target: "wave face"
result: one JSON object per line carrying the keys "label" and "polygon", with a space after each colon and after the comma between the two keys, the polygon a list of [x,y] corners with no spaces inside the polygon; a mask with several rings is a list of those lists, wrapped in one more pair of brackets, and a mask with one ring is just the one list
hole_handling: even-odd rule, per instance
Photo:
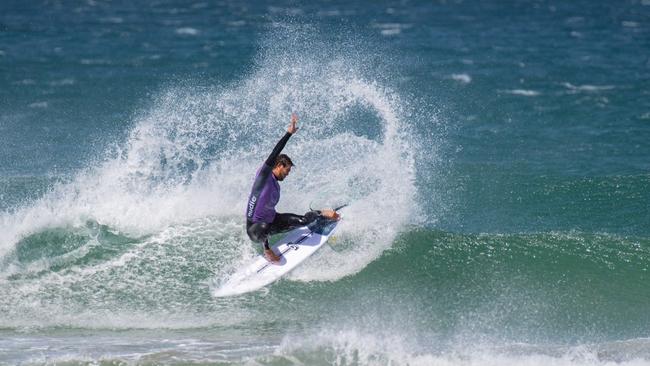
{"label": "wave face", "polygon": [[[399,235],[391,249],[359,271],[340,279],[321,281],[324,275],[316,266],[343,255],[358,240],[355,231],[341,233],[336,243],[326,248],[286,281],[275,284],[270,291],[260,291],[234,298],[211,298],[208,287],[225,277],[234,266],[249,257],[242,250],[252,250],[241,234],[240,224],[235,220],[224,223],[214,217],[171,226],[158,233],[139,238],[124,236],[105,226],[90,222],[81,228],[49,229],[21,240],[12,254],[6,257],[1,289],[2,325],[11,328],[37,327],[126,328],[196,328],[259,324],[265,322],[267,309],[285,309],[273,317],[273,323],[318,325],[321,313],[328,313],[327,324],[336,320],[348,325],[375,324],[410,332],[426,331],[446,339],[474,337],[498,338],[531,342],[624,339],[642,336],[650,323],[646,305],[650,299],[646,290],[650,257],[650,243],[647,239],[583,233],[503,234],[462,235],[444,232],[416,230]],[[233,237],[238,238],[240,245],[232,245]]]}
{"label": "wave face", "polygon": [[[169,362],[175,358],[190,360],[201,355],[202,361],[239,363],[243,354],[263,363],[294,364],[499,364],[566,365],[645,364],[649,350],[645,333],[649,325],[647,284],[650,242],[646,239],[582,233],[498,234],[469,235],[417,229],[398,235],[391,248],[361,270],[338,280],[320,281],[320,273],[312,278],[302,271],[263,290],[232,298],[211,298],[209,286],[228,272],[229,264],[244,260],[240,247],[229,245],[241,228],[238,222],[223,223],[211,218],[170,226],[162,232],[135,239],[115,233],[113,229],[89,222],[82,228],[50,229],[30,236],[18,244],[10,271],[4,271],[0,289],[3,329],[24,332],[39,328],[58,335],[56,341],[63,349],[79,341],[73,329],[94,331],[84,353],[118,361]],[[305,264],[306,268],[344,253],[357,240],[354,234],[341,233],[339,242],[317,254],[316,260]],[[141,353],[128,353],[119,345],[126,340],[102,334],[111,330],[124,331]],[[24,341],[34,350],[48,342],[48,338],[38,337]],[[98,346],[114,342],[112,352]],[[215,267],[215,260],[226,264]],[[84,361],[76,355],[71,360]]]}

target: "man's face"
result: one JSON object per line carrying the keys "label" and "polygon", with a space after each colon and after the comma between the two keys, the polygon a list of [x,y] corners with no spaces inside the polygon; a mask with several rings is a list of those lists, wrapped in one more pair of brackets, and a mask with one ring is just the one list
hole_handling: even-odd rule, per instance
{"label": "man's face", "polygon": [[291,165],[287,166],[282,165],[280,164],[275,167],[273,171],[275,178],[279,181],[283,181],[289,174],[291,170]]}

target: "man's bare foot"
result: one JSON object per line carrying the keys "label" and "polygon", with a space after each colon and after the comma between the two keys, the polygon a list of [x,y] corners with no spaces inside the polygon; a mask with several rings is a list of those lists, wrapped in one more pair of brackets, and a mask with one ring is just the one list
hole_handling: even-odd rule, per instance
{"label": "man's bare foot", "polygon": [[264,251],[264,255],[265,259],[271,263],[273,263],[275,264],[280,262],[280,257],[279,257],[274,253],[272,249],[265,249]]}
{"label": "man's bare foot", "polygon": [[337,222],[340,218],[340,215],[335,211],[331,209],[323,209],[325,210],[321,210],[321,216],[331,220],[337,220]]}

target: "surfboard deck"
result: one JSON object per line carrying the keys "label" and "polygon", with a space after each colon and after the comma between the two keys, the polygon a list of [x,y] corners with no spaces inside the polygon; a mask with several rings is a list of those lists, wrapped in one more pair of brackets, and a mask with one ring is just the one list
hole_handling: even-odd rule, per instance
{"label": "surfboard deck", "polygon": [[324,245],[334,232],[339,221],[330,220],[319,216],[314,222],[306,226],[295,229],[289,232],[271,248],[280,256],[280,261],[276,263],[270,263],[261,255],[256,256],[250,263],[231,275],[229,279],[213,292],[214,296],[218,297],[233,296],[257,290],[275,281],[292,270]]}

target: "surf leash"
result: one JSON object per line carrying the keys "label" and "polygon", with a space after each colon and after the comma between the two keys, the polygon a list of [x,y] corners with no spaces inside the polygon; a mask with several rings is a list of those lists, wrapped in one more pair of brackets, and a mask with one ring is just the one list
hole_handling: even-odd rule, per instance
{"label": "surf leash", "polygon": [[334,208],[334,211],[338,211],[337,212],[341,209],[346,207],[349,206],[349,203],[346,203],[336,208]]}

